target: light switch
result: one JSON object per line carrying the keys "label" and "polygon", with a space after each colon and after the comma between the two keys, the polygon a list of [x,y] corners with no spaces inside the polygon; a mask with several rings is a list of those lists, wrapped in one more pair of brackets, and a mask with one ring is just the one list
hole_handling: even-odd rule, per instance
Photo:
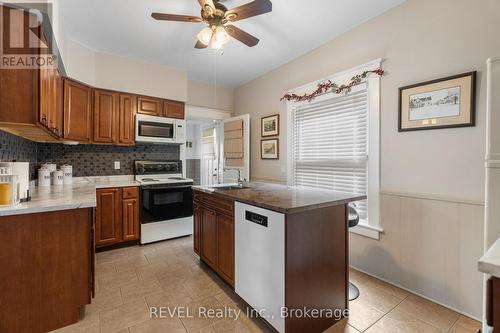
{"label": "light switch", "polygon": [[120,161],[115,161],[114,164],[114,168],[115,170],[119,170],[120,168]]}

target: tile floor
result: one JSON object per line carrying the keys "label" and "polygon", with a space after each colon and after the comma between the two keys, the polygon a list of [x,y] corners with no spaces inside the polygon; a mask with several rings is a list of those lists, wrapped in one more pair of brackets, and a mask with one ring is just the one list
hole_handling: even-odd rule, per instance
{"label": "tile floor", "polygon": [[[187,237],[144,246],[138,246],[109,251],[97,254],[96,273],[96,295],[91,304],[86,307],[84,318],[77,324],[55,331],[59,333],[79,332],[102,333],[114,332],[123,333],[166,332],[170,333],[201,332],[271,332],[258,320],[242,315],[236,320],[229,318],[184,318],[166,313],[162,319],[150,319],[149,307],[179,307],[179,312],[187,306],[192,314],[198,313],[197,308],[204,307],[220,311],[225,308],[244,309],[231,289],[227,287],[193,256],[191,237]],[[349,332],[388,333],[425,332],[475,333],[480,327],[480,323],[386,283],[351,269],[351,280],[360,288],[360,298],[350,303],[350,319],[342,321],[326,331],[329,333]]]}

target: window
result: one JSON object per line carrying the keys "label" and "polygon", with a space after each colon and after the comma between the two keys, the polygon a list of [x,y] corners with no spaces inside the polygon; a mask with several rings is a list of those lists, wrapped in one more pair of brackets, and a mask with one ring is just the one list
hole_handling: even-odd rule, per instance
{"label": "window", "polygon": [[[338,94],[328,93],[318,97],[311,102],[289,103],[289,128],[292,134],[289,144],[289,156],[288,181],[291,185],[311,187],[362,194],[366,194],[368,199],[354,203],[361,219],[360,225],[354,232],[378,239],[379,223],[378,209],[379,175],[379,128],[378,124],[379,78],[370,78],[366,81],[357,85],[347,94]],[[341,81],[332,77],[332,81]]]}

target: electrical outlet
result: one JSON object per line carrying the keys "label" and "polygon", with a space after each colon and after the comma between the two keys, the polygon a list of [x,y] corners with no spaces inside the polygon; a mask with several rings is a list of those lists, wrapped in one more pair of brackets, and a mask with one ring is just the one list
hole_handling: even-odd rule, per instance
{"label": "electrical outlet", "polygon": [[120,168],[120,161],[115,161],[114,164],[114,168],[115,170],[119,170]]}

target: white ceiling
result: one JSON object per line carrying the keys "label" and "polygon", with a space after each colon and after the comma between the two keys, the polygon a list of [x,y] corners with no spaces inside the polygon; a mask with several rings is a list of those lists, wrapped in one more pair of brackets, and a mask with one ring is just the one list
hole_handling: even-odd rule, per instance
{"label": "white ceiling", "polygon": [[[189,79],[230,86],[239,86],[319,46],[362,23],[405,1],[400,0],[272,0],[273,12],[238,22],[234,24],[262,40],[257,46],[250,48],[233,39],[225,46],[223,56],[210,49],[200,50],[194,48],[197,33],[204,27],[204,23],[163,22],[153,20],[150,16],[151,12],[159,12],[199,16],[200,8],[197,0],[61,0],[64,30],[69,37],[95,50],[142,60],[148,62],[181,69],[187,72]],[[229,8],[234,8],[251,0],[228,0],[223,2]]]}

